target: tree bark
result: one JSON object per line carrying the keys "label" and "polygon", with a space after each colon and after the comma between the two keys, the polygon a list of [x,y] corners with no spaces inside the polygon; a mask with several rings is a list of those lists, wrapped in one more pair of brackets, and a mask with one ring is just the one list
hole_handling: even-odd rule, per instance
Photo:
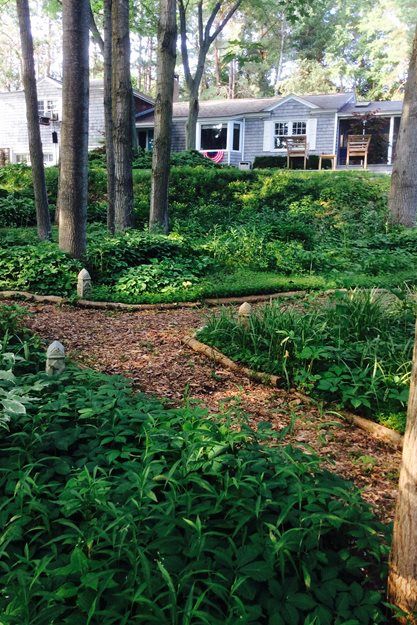
{"label": "tree bark", "polygon": [[410,227],[416,225],[417,201],[417,28],[416,28],[404,97],[403,110],[396,147],[396,156],[394,161],[389,199],[389,204],[392,221]]}
{"label": "tree bark", "polygon": [[175,74],[177,29],[176,20],[176,0],[161,0],[158,27],[157,83],[157,92],[155,104],[155,120],[154,141],[152,165],[151,202],[149,224],[150,229],[162,229],[166,234],[169,229],[168,191],[170,164],[172,117]]}
{"label": "tree bark", "polygon": [[113,129],[115,168],[115,231],[122,232],[133,225],[133,191],[132,168],[132,90],[130,72],[129,10],[129,0],[117,0],[112,7],[112,95]]}
{"label": "tree bark", "polygon": [[413,361],[407,416],[407,423],[403,446],[402,465],[400,474],[397,504],[395,516],[393,538],[391,550],[388,584],[388,600],[410,615],[410,620],[404,622],[417,624],[417,482],[417,338],[417,326],[414,346]]}
{"label": "tree bark", "polygon": [[37,90],[34,60],[34,51],[28,0],[16,0],[17,13],[18,17],[22,52],[23,70],[23,81],[25,96],[27,125],[34,191],[38,237],[42,240],[49,240],[51,236],[51,227],[45,176],[39,120]]}
{"label": "tree bark", "polygon": [[189,94],[189,109],[188,118],[186,124],[186,150],[195,149],[196,143],[196,130],[199,106],[198,96],[205,65],[207,55],[211,45],[222,31],[238,9],[243,0],[237,0],[214,28],[213,33],[211,30],[218,15],[222,5],[220,0],[215,3],[205,25],[203,22],[203,0],[199,0],[197,4],[198,32],[198,44],[199,48],[196,69],[193,77],[190,66],[187,40],[188,36],[186,11],[188,3],[184,4],[184,0],[178,0],[180,30],[181,40],[181,52],[185,78]]}
{"label": "tree bark", "polygon": [[186,150],[196,150],[196,130],[199,111],[199,101],[198,90],[197,93],[194,89],[189,91],[189,109],[188,116],[186,124]]}
{"label": "tree bark", "polygon": [[86,246],[87,197],[88,191],[88,128],[89,84],[89,41],[90,9],[88,0],[63,0],[62,4],[63,14],[63,86],[62,90],[63,112],[61,139],[61,155],[59,193],[58,199],[59,211],[59,245],[62,250],[77,258],[84,254]]}
{"label": "tree bark", "polygon": [[103,48],[104,64],[104,109],[105,127],[106,149],[107,187],[107,225],[108,231],[113,235],[115,231],[115,167],[113,137],[112,89],[112,0],[104,0],[104,44]]}

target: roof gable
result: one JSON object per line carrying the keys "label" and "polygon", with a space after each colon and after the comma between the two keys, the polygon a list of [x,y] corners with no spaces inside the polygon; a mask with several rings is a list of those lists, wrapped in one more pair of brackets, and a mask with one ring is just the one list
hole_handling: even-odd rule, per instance
{"label": "roof gable", "polygon": [[271,106],[265,108],[264,111],[272,111],[286,103],[292,100],[297,102],[309,108],[314,109],[320,108],[318,106],[301,97],[297,96],[293,94],[289,94],[289,95],[280,100],[278,103],[275,103]]}

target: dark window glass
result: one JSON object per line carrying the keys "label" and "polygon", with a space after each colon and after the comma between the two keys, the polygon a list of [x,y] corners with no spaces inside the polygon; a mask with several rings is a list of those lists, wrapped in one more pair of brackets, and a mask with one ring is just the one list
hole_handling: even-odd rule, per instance
{"label": "dark window glass", "polygon": [[138,130],[138,143],[140,148],[145,149],[147,148],[147,131],[145,130]]}
{"label": "dark window glass", "polygon": [[238,151],[240,151],[240,124],[234,124],[233,127],[233,150]]}
{"label": "dark window glass", "polygon": [[225,150],[227,147],[227,125],[220,124],[213,126],[201,126],[201,144],[200,146],[202,150]]}
{"label": "dark window glass", "polygon": [[154,138],[154,129],[150,129],[148,131],[147,148],[150,152],[151,151],[153,150]]}

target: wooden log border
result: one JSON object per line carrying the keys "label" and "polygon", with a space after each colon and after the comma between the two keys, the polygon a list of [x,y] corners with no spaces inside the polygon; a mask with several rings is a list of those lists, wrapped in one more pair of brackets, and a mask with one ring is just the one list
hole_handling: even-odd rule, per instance
{"label": "wooden log border", "polygon": [[[0,291],[0,299],[7,299],[31,301],[39,303],[50,303],[59,305],[63,305],[67,304],[84,308],[92,308],[110,310],[141,311],[154,310],[169,310],[185,308],[200,308],[206,306],[212,307],[224,305],[244,303],[245,302],[259,303],[281,298],[301,296],[307,295],[308,291],[301,290],[275,293],[266,295],[265,294],[245,296],[218,298],[208,298],[193,302],[182,302],[147,304],[131,304],[119,302],[113,302],[97,301],[81,299],[72,299],[51,295],[41,295],[23,291],[10,290]],[[333,289],[322,293],[329,293],[334,291]]]}
{"label": "wooden log border", "polygon": [[[265,373],[261,373],[240,365],[226,356],[217,349],[207,345],[195,339],[198,331],[191,336],[184,338],[182,342],[188,346],[196,352],[202,354],[212,360],[233,371],[240,373],[253,380],[260,383],[275,387],[281,387],[280,383],[281,379],[279,376]],[[403,444],[403,436],[397,432],[387,427],[348,411],[344,411],[337,410],[337,414],[343,419],[368,433],[375,438],[396,448],[401,449]],[[294,389],[293,394],[305,404],[317,406],[318,402],[311,397]],[[332,406],[327,404],[329,408]]]}

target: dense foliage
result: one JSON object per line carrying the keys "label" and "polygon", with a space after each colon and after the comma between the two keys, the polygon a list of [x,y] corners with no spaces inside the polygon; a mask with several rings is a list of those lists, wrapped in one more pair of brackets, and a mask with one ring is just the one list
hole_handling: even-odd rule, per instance
{"label": "dense foliage", "polygon": [[0,316],[0,399],[6,415],[0,440],[0,522],[4,529],[0,560],[1,571],[0,610],[3,625],[100,624],[140,623],[144,625],[182,623],[277,625],[368,625],[386,622],[382,608],[386,550],[382,530],[356,489],[338,477],[321,469],[316,458],[281,443],[264,445],[261,435],[243,427],[240,431],[197,408],[166,409],[158,400],[134,394],[125,379],[71,366],[59,377],[46,377],[39,341],[20,329],[15,308],[2,308]]}
{"label": "dense foliage", "polygon": [[355,291],[348,293],[339,291],[326,299],[322,296],[283,306],[276,302],[256,310],[250,318],[248,327],[241,323],[233,312],[227,311],[211,316],[201,334],[202,340],[216,346],[230,356],[259,370],[280,375],[284,384],[294,385],[328,401],[335,401],[347,408],[358,410],[382,422],[403,432],[405,427],[405,409],[408,396],[414,335],[415,307],[408,298],[400,300],[392,294],[371,292]]}
{"label": "dense foliage", "polygon": [[[138,229],[114,238],[107,235],[103,225],[90,224],[87,254],[83,262],[92,274],[97,298],[127,301],[190,300],[204,297],[308,288],[333,288],[339,286],[397,286],[406,281],[415,282],[414,264],[417,260],[417,231],[392,228],[388,222],[387,203],[388,177],[355,172],[241,171],[231,168],[181,166],[172,168],[170,192],[172,233],[169,237],[147,234],[141,230],[147,222],[149,208],[150,172],[145,170],[134,170],[135,212]],[[29,229],[10,228],[1,232],[0,258],[5,270],[0,274],[1,288],[28,289],[62,295],[74,293],[77,265],[68,260],[53,244],[49,249],[39,244]],[[29,167],[9,166],[0,172],[0,221],[8,226],[33,223],[34,214]],[[91,221],[104,222],[106,213],[106,171],[96,163],[90,165],[89,186],[89,212]],[[56,174],[51,167],[47,170],[50,198],[54,201]],[[48,273],[57,273],[57,283],[43,277]]]}

